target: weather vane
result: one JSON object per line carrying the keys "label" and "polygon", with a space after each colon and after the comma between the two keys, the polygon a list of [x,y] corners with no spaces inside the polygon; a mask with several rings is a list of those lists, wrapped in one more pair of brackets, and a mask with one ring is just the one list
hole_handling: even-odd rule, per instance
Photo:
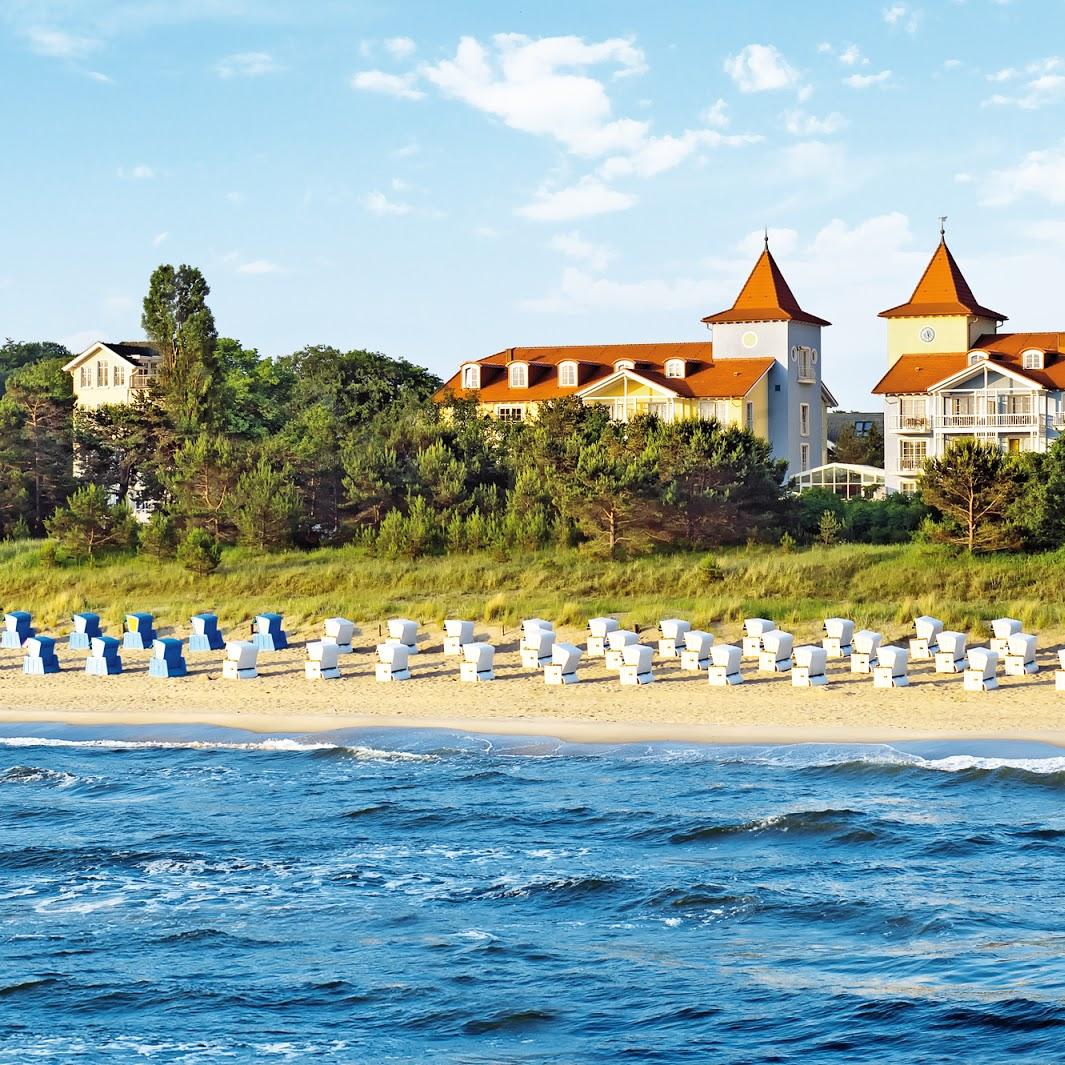
{"label": "weather vane", "polygon": [[940,226],[940,233],[941,239],[945,238],[945,224],[948,216],[939,216]]}

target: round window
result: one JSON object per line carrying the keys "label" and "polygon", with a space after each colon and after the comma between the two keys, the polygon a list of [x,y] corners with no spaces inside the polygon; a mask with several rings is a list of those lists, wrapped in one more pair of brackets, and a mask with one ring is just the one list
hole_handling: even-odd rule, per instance
{"label": "round window", "polygon": [[753,348],[758,342],[758,335],[753,331],[746,331],[741,338],[742,346],[748,349]]}

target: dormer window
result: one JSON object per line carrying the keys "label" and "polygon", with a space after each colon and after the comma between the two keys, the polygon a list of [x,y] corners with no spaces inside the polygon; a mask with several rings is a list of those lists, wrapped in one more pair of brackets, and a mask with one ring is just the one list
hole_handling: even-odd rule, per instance
{"label": "dormer window", "polygon": [[983,351],[970,351],[968,358],[968,366],[974,366],[982,362],[987,361],[988,357],[987,352]]}
{"label": "dormer window", "polygon": [[562,388],[567,388],[576,387],[578,383],[578,370],[576,362],[564,362],[559,365],[558,374],[558,385]]}
{"label": "dormer window", "polygon": [[1025,370],[1043,370],[1045,367],[1045,352],[1040,349],[1028,349],[1023,352],[1022,357],[1022,365]]}
{"label": "dormer window", "polygon": [[515,362],[510,364],[508,371],[508,383],[511,388],[528,388],[528,368],[527,364],[520,362]]}
{"label": "dormer window", "polygon": [[634,360],[628,359],[622,359],[624,360],[619,360],[614,363],[614,368],[615,372],[622,370],[635,370],[635,364]]}
{"label": "dormer window", "polygon": [[468,390],[480,390],[480,367],[475,364],[470,364],[462,367],[462,388]]}
{"label": "dormer window", "polygon": [[668,378],[685,378],[685,361],[680,359],[668,360],[665,364],[665,376]]}

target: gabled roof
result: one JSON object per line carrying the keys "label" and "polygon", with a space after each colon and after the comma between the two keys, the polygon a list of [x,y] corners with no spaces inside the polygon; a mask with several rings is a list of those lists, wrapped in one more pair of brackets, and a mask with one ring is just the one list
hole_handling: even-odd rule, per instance
{"label": "gabled roof", "polygon": [[943,238],[939,244],[908,302],[881,312],[879,316],[884,318],[947,315],[970,315],[1004,322],[1007,316],[983,306],[978,302]]}
{"label": "gabled roof", "polygon": [[[1037,333],[985,334],[978,339],[971,350],[985,350],[989,356],[986,362],[978,364],[1007,371],[1040,387],[1052,390],[1065,390],[1065,333]],[[969,352],[905,354],[898,359],[872,391],[880,395],[919,394],[926,393],[969,367]],[[1045,365],[1043,370],[1025,369],[1023,365],[1023,351],[1037,348],[1045,353]]]}
{"label": "gabled roof", "polygon": [[85,361],[102,350],[106,350],[123,360],[133,368],[137,368],[144,359],[160,357],[160,352],[153,344],[147,341],[113,342],[98,341],[92,344],[64,365],[63,370],[69,372],[75,370]]}
{"label": "gabled roof", "polygon": [[770,251],[767,243],[732,307],[702,319],[703,323],[713,324],[718,323],[793,320],[824,326],[831,325],[828,321],[806,312],[801,308]]}

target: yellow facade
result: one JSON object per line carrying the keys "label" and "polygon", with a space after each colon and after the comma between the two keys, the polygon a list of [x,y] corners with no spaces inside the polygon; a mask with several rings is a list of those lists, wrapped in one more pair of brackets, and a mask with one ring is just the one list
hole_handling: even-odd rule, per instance
{"label": "yellow facade", "polygon": [[[997,323],[989,319],[965,315],[937,315],[933,316],[898,317],[887,319],[888,365],[893,365],[901,355],[928,353],[933,354],[967,352],[981,335],[997,332]],[[930,330],[933,335],[929,341],[926,330]]]}

